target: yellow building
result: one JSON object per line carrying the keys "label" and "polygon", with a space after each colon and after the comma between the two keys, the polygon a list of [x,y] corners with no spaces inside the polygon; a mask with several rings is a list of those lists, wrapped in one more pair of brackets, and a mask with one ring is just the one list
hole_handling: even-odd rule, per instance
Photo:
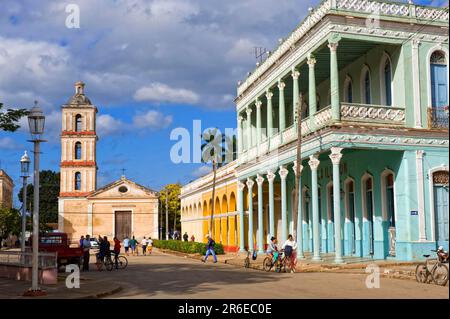
{"label": "yellow building", "polygon": [[13,188],[14,186],[13,181],[3,169],[0,169],[0,207],[3,206],[9,208],[13,207],[12,206],[13,198]]}
{"label": "yellow building", "polygon": [[121,240],[126,236],[135,236],[138,240],[144,236],[158,238],[158,200],[157,193],[122,176],[120,179],[97,190],[97,178],[96,145],[98,138],[96,132],[96,117],[97,109],[85,95],[83,82],[76,82],[75,87],[75,94],[62,108],[61,160],[60,167],[61,176],[60,185],[58,229],[67,233],[72,241],[78,240],[82,235],[117,237]]}
{"label": "yellow building", "polygon": [[[215,199],[212,229],[212,236],[217,243],[221,243],[226,251],[237,251],[239,247],[239,219],[236,206],[237,182],[235,175],[236,162],[232,162],[216,170],[216,180]],[[193,234],[196,242],[206,242],[205,235],[209,234],[211,219],[213,174],[212,172],[182,187],[180,196],[181,202],[181,225],[183,235],[186,231],[190,238]]]}

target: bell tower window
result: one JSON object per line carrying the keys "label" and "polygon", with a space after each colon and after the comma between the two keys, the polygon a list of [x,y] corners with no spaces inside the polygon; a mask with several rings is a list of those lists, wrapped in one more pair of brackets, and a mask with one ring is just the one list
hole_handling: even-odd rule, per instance
{"label": "bell tower window", "polygon": [[81,132],[82,130],[82,116],[79,114],[78,113],[75,117],[75,131],[77,132]]}
{"label": "bell tower window", "polygon": [[82,147],[80,142],[76,142],[75,147],[75,158],[76,160],[80,160],[81,158],[82,151]]}
{"label": "bell tower window", "polygon": [[76,172],[75,175],[75,190],[77,190],[77,191],[81,190],[81,174],[80,172]]}

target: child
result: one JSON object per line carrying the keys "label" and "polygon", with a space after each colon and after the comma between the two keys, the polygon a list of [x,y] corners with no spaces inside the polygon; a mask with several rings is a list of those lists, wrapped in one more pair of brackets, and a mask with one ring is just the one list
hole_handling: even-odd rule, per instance
{"label": "child", "polygon": [[153,241],[150,236],[149,239],[147,241],[147,250],[148,254],[151,254],[152,251]]}

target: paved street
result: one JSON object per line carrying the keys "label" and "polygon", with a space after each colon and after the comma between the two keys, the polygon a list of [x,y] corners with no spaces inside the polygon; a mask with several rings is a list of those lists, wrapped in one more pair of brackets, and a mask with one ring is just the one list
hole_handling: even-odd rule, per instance
{"label": "paved street", "polygon": [[159,253],[155,253],[150,256],[129,257],[129,265],[126,270],[109,272],[101,272],[93,271],[82,274],[89,279],[103,281],[113,281],[121,286],[124,290],[108,297],[113,298],[390,298],[449,298],[448,287],[442,287],[433,285],[421,284],[408,280],[389,279],[381,278],[379,289],[368,289],[365,285],[366,276],[358,274],[314,273],[278,274],[273,272],[269,273],[219,263],[215,264],[210,263],[204,264],[197,260]]}

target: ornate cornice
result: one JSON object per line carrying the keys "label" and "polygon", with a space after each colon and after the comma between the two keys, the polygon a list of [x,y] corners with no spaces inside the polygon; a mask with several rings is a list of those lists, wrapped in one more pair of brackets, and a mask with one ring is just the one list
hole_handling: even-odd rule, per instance
{"label": "ornate cornice", "polygon": [[96,167],[96,162],[94,161],[64,161],[60,163],[60,167]]}

